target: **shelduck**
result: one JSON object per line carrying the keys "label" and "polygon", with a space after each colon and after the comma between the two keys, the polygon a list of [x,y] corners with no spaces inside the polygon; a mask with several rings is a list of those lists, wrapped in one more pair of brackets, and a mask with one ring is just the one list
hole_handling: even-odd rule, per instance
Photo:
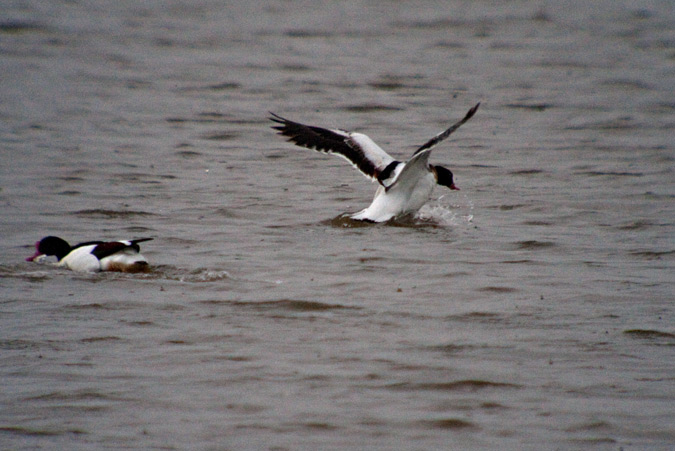
{"label": "shelduck", "polygon": [[398,217],[416,213],[428,200],[435,186],[441,185],[453,190],[459,190],[454,181],[453,173],[445,167],[428,163],[429,157],[433,148],[448,137],[475,114],[480,104],[478,103],[466,113],[463,118],[419,147],[406,162],[397,161],[387,153],[365,134],[350,132],[338,129],[327,129],[295,122],[272,113],[270,119],[279,125],[271,127],[296,145],[328,154],[334,154],[346,159],[367,177],[379,183],[378,189],[370,206],[349,216],[353,219],[374,222],[383,222]]}

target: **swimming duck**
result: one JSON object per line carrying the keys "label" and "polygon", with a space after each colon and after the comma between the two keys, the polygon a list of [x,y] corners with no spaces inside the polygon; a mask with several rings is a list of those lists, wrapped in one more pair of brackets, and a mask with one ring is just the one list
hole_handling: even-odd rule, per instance
{"label": "swimming duck", "polygon": [[43,238],[35,244],[36,250],[34,255],[25,260],[32,261],[43,255],[56,256],[59,265],[77,271],[91,272],[106,271],[135,272],[143,272],[149,269],[148,262],[140,253],[139,243],[154,239],[152,238],[144,238],[127,241],[113,241],[109,242],[99,241],[93,241],[80,243],[73,246],[63,239],[55,236],[48,236]]}

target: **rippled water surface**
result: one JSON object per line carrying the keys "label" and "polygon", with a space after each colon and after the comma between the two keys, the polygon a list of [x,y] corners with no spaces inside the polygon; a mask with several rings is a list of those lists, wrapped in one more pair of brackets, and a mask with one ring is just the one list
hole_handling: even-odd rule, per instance
{"label": "rippled water surface", "polygon": [[[674,312],[675,208],[675,14],[671,1],[515,2],[349,1],[340,2],[94,1],[9,2],[0,11],[0,292],[0,447],[4,449],[672,449],[675,445],[675,317]],[[269,110],[303,122],[364,132],[400,159],[481,101],[478,114],[432,153],[432,162],[452,168],[461,192],[438,189],[416,218],[378,225],[357,224],[342,215],[367,207],[376,188],[344,161],[288,145],[270,129]],[[79,274],[50,265],[24,262],[36,240],[49,233],[74,241],[155,237],[141,246],[154,268],[147,274]]]}

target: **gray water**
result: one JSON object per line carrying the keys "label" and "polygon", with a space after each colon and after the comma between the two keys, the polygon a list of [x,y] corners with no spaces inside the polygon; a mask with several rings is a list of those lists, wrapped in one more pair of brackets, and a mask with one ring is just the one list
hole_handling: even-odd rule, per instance
{"label": "gray water", "polygon": [[[8,1],[0,9],[0,449],[601,449],[671,449],[675,448],[675,312],[673,307],[675,244],[675,12],[672,1],[517,1],[505,3],[454,1],[234,2],[202,1]],[[306,123],[365,132],[400,160],[481,101],[477,115],[434,151],[431,161],[453,169],[460,192],[438,188],[416,219],[364,227],[340,216],[368,206],[376,187],[342,160],[292,146],[269,129],[268,110]],[[52,265],[25,262],[36,240],[51,233],[72,241],[155,237],[141,247],[154,269],[147,274],[78,274]]]}

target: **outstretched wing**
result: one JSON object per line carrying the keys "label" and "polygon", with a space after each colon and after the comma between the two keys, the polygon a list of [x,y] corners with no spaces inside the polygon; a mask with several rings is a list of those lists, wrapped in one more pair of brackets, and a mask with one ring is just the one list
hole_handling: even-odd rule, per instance
{"label": "outstretched wing", "polygon": [[439,143],[448,137],[462,125],[470,119],[475,113],[479,107],[480,103],[478,103],[466,113],[465,117],[444,131],[438,134],[423,145],[415,151],[413,155],[417,155],[417,154],[426,150],[430,150],[434,147]]}
{"label": "outstretched wing", "polygon": [[331,130],[319,127],[306,125],[288,120],[271,112],[270,119],[280,125],[273,126],[272,128],[279,131],[279,134],[288,137],[288,141],[300,146],[327,154],[334,154],[344,158],[357,168],[367,177],[382,183],[388,178],[391,172],[390,164],[396,161],[366,135],[359,133],[353,133],[341,130]]}

